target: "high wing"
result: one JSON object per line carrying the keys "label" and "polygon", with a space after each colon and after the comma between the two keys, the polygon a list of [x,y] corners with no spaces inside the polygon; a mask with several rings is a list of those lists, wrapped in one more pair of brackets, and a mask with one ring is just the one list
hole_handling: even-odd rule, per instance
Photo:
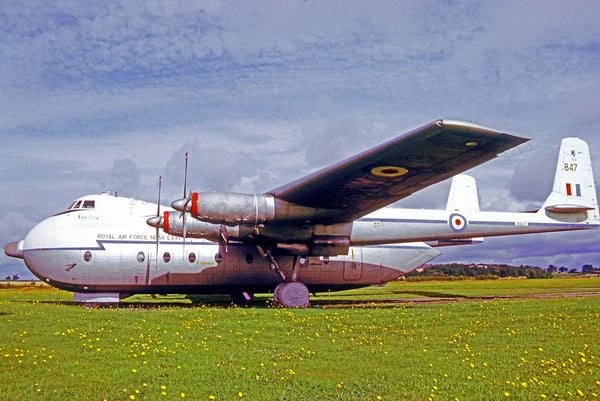
{"label": "high wing", "polygon": [[275,197],[298,205],[320,209],[331,209],[334,221],[350,221],[409,196],[415,192],[451,177],[494,158],[500,153],[527,141],[528,139],[507,134],[474,123],[454,120],[438,120],[383,144],[266,193]]}

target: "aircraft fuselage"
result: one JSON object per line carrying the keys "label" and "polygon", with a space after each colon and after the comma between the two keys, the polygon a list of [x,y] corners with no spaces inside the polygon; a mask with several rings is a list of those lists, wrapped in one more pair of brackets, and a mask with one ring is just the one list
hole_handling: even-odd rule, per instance
{"label": "aircraft fuselage", "polygon": [[[184,243],[182,238],[160,232],[157,252],[156,231],[145,223],[156,208],[156,204],[104,194],[88,196],[81,199],[94,201],[95,208],[72,209],[46,219],[33,228],[20,245],[23,259],[30,270],[39,278],[56,287],[75,292],[117,292],[122,294],[145,293],[209,293],[264,292],[271,291],[282,282],[280,275],[272,271],[270,261],[262,255],[257,247],[246,243],[229,243],[227,247],[207,240],[188,238]],[[427,262],[440,253],[424,244],[386,245],[379,248],[352,247],[347,255],[331,257],[305,257],[298,255],[278,255],[277,260],[284,274],[304,283],[312,291],[338,290],[385,283]]]}

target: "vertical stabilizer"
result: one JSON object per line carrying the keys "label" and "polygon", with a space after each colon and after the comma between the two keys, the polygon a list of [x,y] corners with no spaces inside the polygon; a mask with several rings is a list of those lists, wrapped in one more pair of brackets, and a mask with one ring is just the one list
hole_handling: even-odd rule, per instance
{"label": "vertical stabilizer", "polygon": [[588,145],[585,141],[577,138],[564,138],[561,143],[552,191],[541,208],[539,212],[568,213],[588,213],[588,219],[598,220],[598,207],[591,162]]}
{"label": "vertical stabilizer", "polygon": [[475,179],[468,175],[461,174],[454,177],[453,178],[447,203],[446,208],[447,211],[475,212],[479,212],[479,204]]}

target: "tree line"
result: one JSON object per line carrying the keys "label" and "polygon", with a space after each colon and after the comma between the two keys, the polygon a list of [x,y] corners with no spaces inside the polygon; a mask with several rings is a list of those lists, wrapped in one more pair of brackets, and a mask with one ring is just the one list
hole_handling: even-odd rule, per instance
{"label": "tree line", "polygon": [[407,277],[433,277],[437,276],[442,277],[446,276],[453,277],[458,277],[487,279],[510,277],[545,278],[551,278],[553,273],[536,266],[525,265],[515,266],[503,264],[484,264],[472,265],[453,263],[447,264],[425,265],[423,269],[415,270],[407,274]]}

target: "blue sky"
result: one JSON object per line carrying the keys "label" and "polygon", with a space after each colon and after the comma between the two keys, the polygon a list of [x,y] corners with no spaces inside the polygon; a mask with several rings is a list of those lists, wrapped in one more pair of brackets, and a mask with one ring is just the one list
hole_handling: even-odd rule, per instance
{"label": "blue sky", "polygon": [[[469,173],[477,178],[482,210],[519,211],[537,208],[550,190],[558,144],[563,136],[577,136],[589,142],[596,176],[600,174],[600,122],[597,116],[600,105],[600,4],[596,1],[471,2],[349,1],[148,1],[142,2],[0,1],[0,208],[0,243],[20,240],[35,223],[65,208],[77,196],[113,189],[121,194],[147,200],[156,199],[157,177],[163,175],[164,200],[180,197],[185,151],[190,153],[190,186],[195,190],[266,191],[440,117],[470,120],[534,140]],[[491,262],[579,267],[585,263],[600,265],[600,233],[594,232],[490,238],[481,246],[447,248],[437,261]],[[444,207],[449,186],[446,181],[400,203],[401,207]],[[19,262],[0,256],[0,273],[15,270]]]}

